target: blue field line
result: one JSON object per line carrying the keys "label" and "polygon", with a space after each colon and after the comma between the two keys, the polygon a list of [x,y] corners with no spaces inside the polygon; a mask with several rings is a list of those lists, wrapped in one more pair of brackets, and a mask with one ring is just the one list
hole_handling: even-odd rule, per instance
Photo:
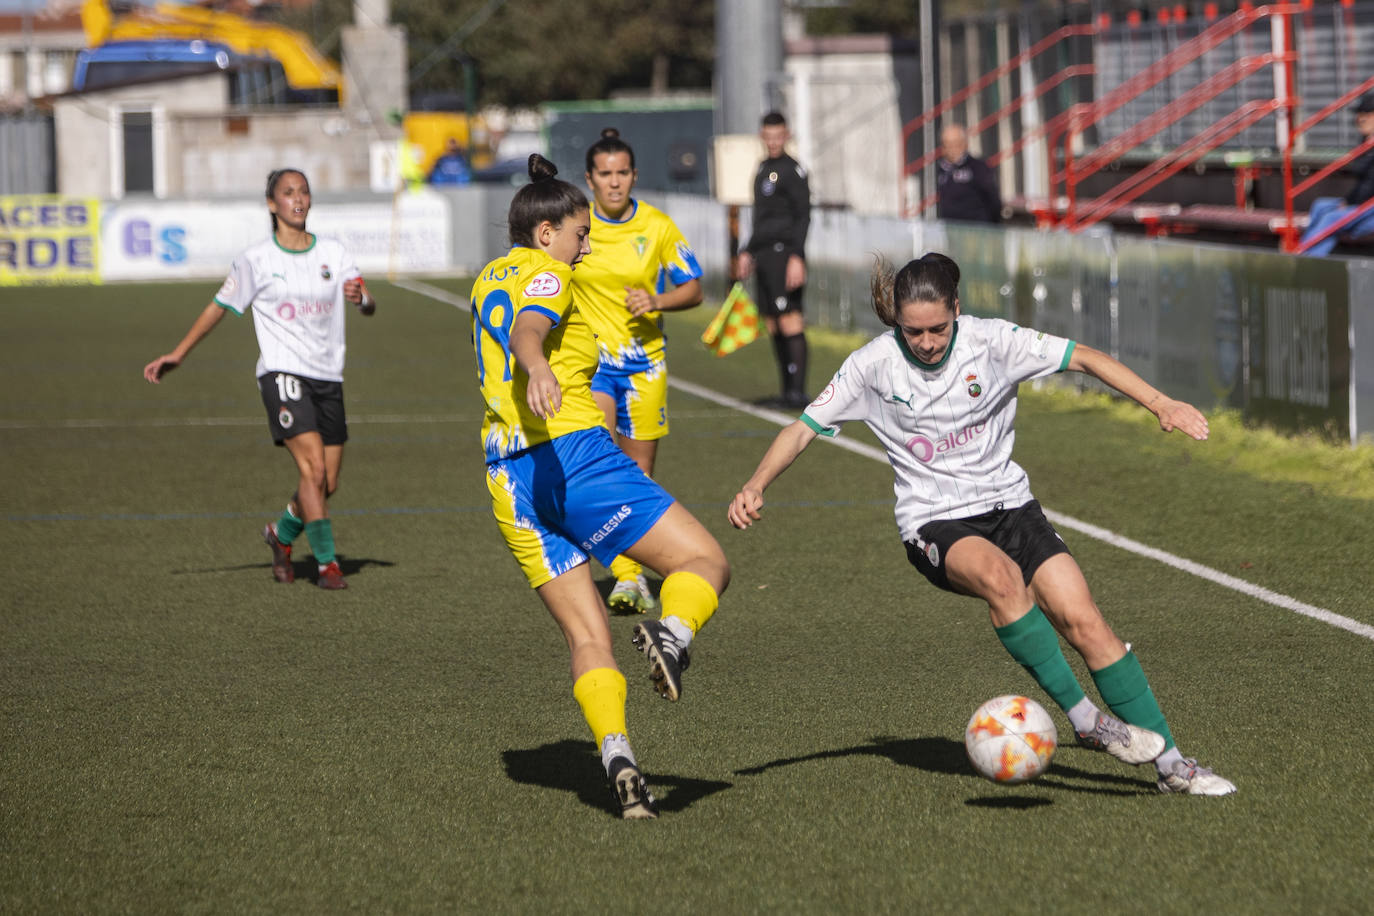
{"label": "blue field line", "polygon": [[[259,511],[134,513],[61,513],[13,514],[5,516],[6,523],[83,522],[162,522],[175,521],[260,519],[272,515],[268,509]],[[330,517],[344,517],[488,513],[492,510],[489,503],[478,505],[411,507],[386,507],[330,509]],[[891,499],[858,501],[850,500],[810,500],[768,501],[769,509],[794,508],[801,509],[875,507],[891,509]],[[725,502],[697,503],[682,502],[684,506],[694,512],[724,510]]]}
{"label": "blue field line", "polygon": [[[230,520],[264,518],[273,515],[268,509],[259,511],[219,512],[116,513],[46,513],[26,515],[7,515],[5,521],[11,523],[48,522],[120,522],[212,520]],[[457,514],[491,511],[489,503],[472,506],[435,507],[380,507],[330,510],[330,517],[362,516]]]}

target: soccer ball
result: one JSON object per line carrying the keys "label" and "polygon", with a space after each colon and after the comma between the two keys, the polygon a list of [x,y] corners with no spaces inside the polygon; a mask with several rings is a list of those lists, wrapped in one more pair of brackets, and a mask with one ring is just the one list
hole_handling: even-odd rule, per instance
{"label": "soccer ball", "polygon": [[1036,702],[1024,696],[1006,695],[987,701],[975,711],[966,728],[965,745],[969,760],[980,775],[998,784],[1017,784],[1036,778],[1047,770],[1057,746],[1057,729],[1049,714]]}

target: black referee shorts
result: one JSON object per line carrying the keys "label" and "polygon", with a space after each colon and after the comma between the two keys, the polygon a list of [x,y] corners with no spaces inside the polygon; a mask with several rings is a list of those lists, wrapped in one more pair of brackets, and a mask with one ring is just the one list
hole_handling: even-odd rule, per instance
{"label": "black referee shorts", "polygon": [[757,304],[762,314],[776,316],[787,312],[803,310],[803,287],[790,291],[786,289],[786,270],[790,255],[786,246],[780,242],[760,249],[755,255],[758,299]]}

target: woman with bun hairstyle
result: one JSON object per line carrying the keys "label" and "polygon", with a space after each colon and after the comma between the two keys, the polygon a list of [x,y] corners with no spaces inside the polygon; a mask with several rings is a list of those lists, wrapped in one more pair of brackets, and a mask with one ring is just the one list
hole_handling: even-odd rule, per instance
{"label": "woman with bun hairstyle", "polygon": [[[591,250],[573,275],[573,300],[596,336],[599,366],[592,383],[592,395],[618,445],[651,477],[659,440],[668,434],[666,347],[662,316],[663,312],[690,309],[702,302],[701,268],[689,244],[671,218],[658,209],[631,196],[637,179],[634,152],[614,128],[606,128],[586,153],[585,181],[593,196],[591,212]],[[638,563],[622,555],[611,562],[610,569],[616,580],[607,600],[612,611],[650,613],[658,606]]]}
{"label": "woman with bun hairstyle", "polygon": [[557,178],[554,165],[536,153],[529,158],[530,182],[515,193],[508,216],[511,252],[485,266],[473,287],[471,301],[478,379],[486,405],[482,434],[493,513],[509,549],[566,638],[570,651],[574,695],[597,743],[619,814],[626,819],[657,817],[657,807],[629,743],[625,712],[626,682],[613,657],[608,612],[587,565],[589,554],[605,564],[622,553],[662,575],[662,619],[638,622],[633,631],[634,644],[648,657],[654,689],[667,700],[678,700],[692,638],[712,615],[729,580],[729,566],[719,544],[700,522],[643,472],[612,440],[590,386],[599,363],[596,341],[584,315],[574,304],[572,282],[575,270],[590,251],[590,211],[583,192]]}
{"label": "woman with bun hairstyle", "polygon": [[292,583],[295,575],[291,557],[293,544],[303,531],[308,538],[318,567],[317,585],[333,591],[347,586],[336,557],[327,499],[337,490],[347,429],[343,398],[346,305],[350,304],[369,317],[377,308],[351,255],[338,240],[309,233],[305,227],[312,201],[307,177],[298,169],[284,168],[270,172],[265,190],[273,235],[242,252],[234,261],[227,279],[175,349],[145,365],[143,376],[154,385],[183,362],[192,349],[215,328],[228,310],[238,315],[251,311],[260,353],[255,371],[274,443],[290,452],[298,473],[297,487],[279,521],[267,524],[262,535],[273,554],[272,571],[277,582]]}
{"label": "woman with bun hairstyle", "polygon": [[[1155,763],[1160,792],[1217,796],[1235,792],[1235,785],[1180,753],[1135,653],[1114,634],[1095,603],[1081,569],[1033,497],[1026,473],[1012,459],[1018,384],[1068,370],[1088,374],[1147,408],[1166,432],[1176,429],[1199,441],[1208,438],[1208,421],[1193,405],[1167,397],[1114,358],[1082,344],[1003,321],[960,314],[958,264],[943,254],[929,253],[895,273],[880,264],[872,281],[875,313],[891,329],[850,354],[826,388],[791,425],[782,430],[728,508],[728,518],[736,528],[747,528],[760,518],[764,491],[818,435],[836,436],[845,421],[864,421],[884,445],[895,476],[896,520],[910,562],[937,588],[985,600],[999,641],[1067,715],[1080,743],[1132,764]],[[1101,711],[1086,695],[1061,651],[1060,634],[1082,656],[1099,693],[1114,716]]]}

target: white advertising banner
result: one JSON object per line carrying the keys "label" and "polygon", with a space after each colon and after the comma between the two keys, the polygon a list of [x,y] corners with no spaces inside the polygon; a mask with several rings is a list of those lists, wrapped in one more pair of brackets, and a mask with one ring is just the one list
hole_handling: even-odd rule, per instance
{"label": "white advertising banner", "polygon": [[[100,274],[104,281],[223,278],[236,254],[270,233],[270,216],[263,201],[118,201],[102,206]],[[450,268],[448,209],[441,196],[422,190],[372,202],[320,203],[313,205],[308,224],[310,231],[339,238],[366,274],[442,271]]]}

